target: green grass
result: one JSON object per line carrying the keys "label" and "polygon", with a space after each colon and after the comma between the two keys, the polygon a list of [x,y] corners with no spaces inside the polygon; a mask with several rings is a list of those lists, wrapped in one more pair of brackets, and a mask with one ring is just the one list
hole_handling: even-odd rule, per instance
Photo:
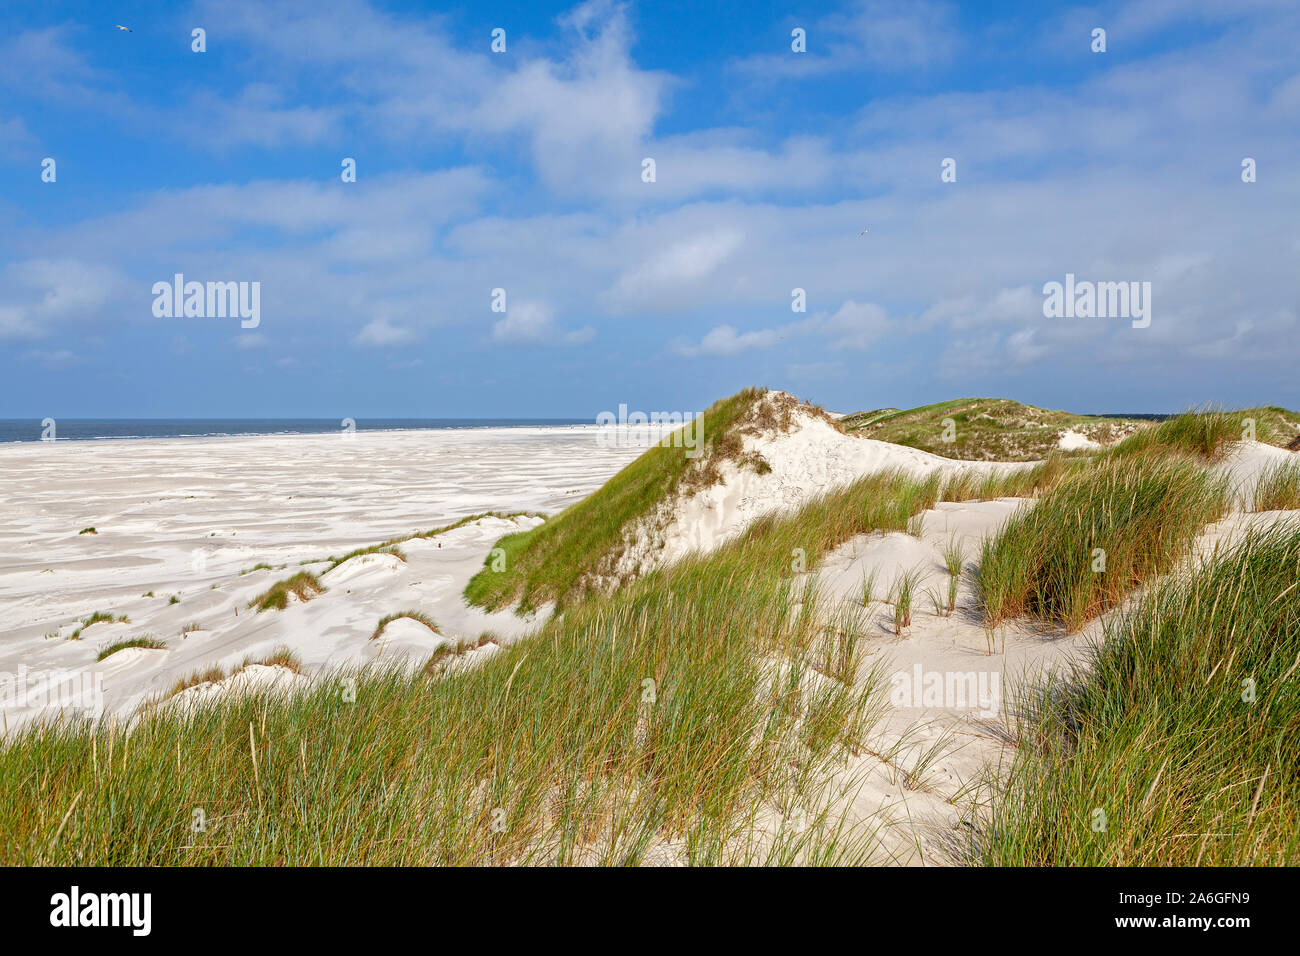
{"label": "green grass", "polygon": [[255,565],[247,569],[239,571],[241,577],[242,576],[261,570],[274,570],[269,564],[263,562]]}
{"label": "green grass", "polygon": [[[366,554],[377,553],[391,553],[406,562],[406,556],[398,546],[408,541],[433,538],[482,519],[492,517],[504,519],[511,519],[519,517],[545,517],[536,513],[522,511],[512,512],[488,511],[469,515],[448,524],[421,532],[397,536],[377,544],[360,547],[340,557],[331,556],[327,558],[300,562],[301,566],[324,563],[329,563],[327,571],[332,570],[351,558]],[[244,574],[260,569],[270,569],[269,565],[263,563],[240,573]]]}
{"label": "green grass", "polygon": [[[1143,425],[1137,420],[1089,416],[1045,409],[1005,399],[967,398],[942,402],[905,410],[883,409],[846,416],[841,422],[847,431],[871,438],[915,447],[944,457],[963,460],[1026,461],[1045,459],[1056,452],[1061,430],[1072,429],[1103,445],[1111,444]],[[952,420],[951,441],[944,441],[946,419]]]}
{"label": "green grass", "polygon": [[1208,475],[1197,461],[1165,456],[1146,461],[1107,457],[1071,473],[1034,505],[1015,514],[996,537],[984,541],[979,581],[986,616],[991,626],[1025,614],[1061,624],[1071,632],[1093,617],[1119,603],[1131,589],[1151,577],[1166,572],[1182,557],[1203,526],[1225,514],[1227,497],[1225,483]]}
{"label": "green grass", "polygon": [[421,612],[412,610],[387,615],[380,619],[369,640],[374,640],[380,637],[388,625],[394,621],[403,618],[408,618],[416,621],[424,625],[434,632],[438,631],[437,625],[432,618]]}
{"label": "green grass", "polygon": [[947,591],[947,601],[946,610],[949,615],[954,612],[961,578],[966,560],[965,551],[959,539],[954,533],[949,539],[941,551],[949,576]]}
{"label": "green grass", "polygon": [[386,542],[379,544],[358,548],[338,558],[330,558],[330,565],[326,572],[333,570],[352,558],[370,554],[384,553],[393,555],[403,562],[407,560],[405,553],[398,548],[396,542]]}
{"label": "green grass", "polygon": [[[840,422],[847,431],[880,440],[911,446],[949,458],[971,460],[1024,461],[1044,459],[1056,452],[1061,431],[1068,428],[1082,434],[1106,448],[1113,449],[1122,441],[1131,453],[1142,453],[1154,447],[1183,451],[1205,450],[1216,454],[1226,441],[1249,437],[1247,422],[1253,420],[1256,440],[1284,447],[1300,434],[1300,414],[1274,405],[1229,412],[1211,409],[1179,415],[1155,425],[1144,420],[1082,415],[1039,408],[1005,399],[969,398],[942,402],[911,409],[882,409],[845,416]],[[953,420],[952,441],[945,441],[945,419]]]}
{"label": "green grass", "polygon": [[216,664],[194,672],[176,681],[168,693],[169,697],[174,696],[191,687],[206,683],[215,683],[234,676],[253,664],[284,667],[296,673],[302,673],[303,669],[301,659],[283,644],[275,648],[271,654],[257,660],[250,656],[245,658],[240,665],[228,673]]}
{"label": "green grass", "polygon": [[118,651],[130,648],[161,649],[166,649],[166,643],[149,637],[139,637],[117,642],[103,649],[96,658],[97,662],[102,661]]}
{"label": "green grass", "polygon": [[920,569],[908,569],[899,574],[890,598],[890,602],[894,607],[894,615],[895,633],[901,636],[903,628],[911,626],[911,617],[916,591],[918,587],[921,574]]}
{"label": "green grass", "polygon": [[69,636],[68,640],[78,640],[83,630],[97,623],[129,623],[129,618],[125,615],[113,616],[110,612],[97,611],[80,621],[80,626]]}
{"label": "green grass", "polygon": [[213,664],[212,666],[196,671],[177,680],[169,691],[169,696],[174,696],[191,687],[204,683],[221,681],[226,675],[225,671],[219,666]]}
{"label": "green grass", "polygon": [[455,658],[461,657],[470,652],[491,644],[502,646],[500,640],[490,632],[484,632],[476,639],[464,639],[451,643],[446,643],[437,648],[427,660],[424,666],[423,673],[427,676],[435,676]]}
{"label": "green grass", "polygon": [[563,608],[589,590],[591,578],[607,571],[624,549],[624,532],[638,519],[646,516],[681,487],[705,487],[718,481],[718,467],[722,459],[738,459],[742,453],[741,424],[762,405],[760,389],[748,389],[718,402],[705,411],[702,432],[706,450],[697,458],[687,458],[685,448],[671,436],[649,449],[592,494],[536,528],[503,537],[481,571],[469,583],[464,594],[469,603],[495,610],[517,602],[524,613],[552,600]]}
{"label": "green grass", "polygon": [[300,674],[304,671],[300,658],[290,649],[284,645],[279,645],[267,656],[257,659],[246,657],[241,664],[231,675],[252,665],[276,666],[288,669]]}
{"label": "green grass", "polygon": [[1135,605],[1106,622],[1106,639],[1093,648],[1088,661],[1063,680],[1037,687],[1026,699],[1016,755],[1007,779],[997,785],[978,858],[992,865],[1215,866],[1300,864],[1300,692],[1300,616],[1295,613],[1300,568],[1300,528],[1280,523],[1247,536],[1235,548],[1190,575],[1167,578]]}
{"label": "green grass", "polygon": [[1254,494],[1254,511],[1263,511],[1300,509],[1300,461],[1293,460],[1281,463],[1265,472],[1257,483]]}
{"label": "green grass", "polygon": [[1197,411],[1189,411],[1139,431],[1109,450],[1109,454],[1115,457],[1146,458],[1161,454],[1180,454],[1193,455],[1208,461],[1216,461],[1222,458],[1231,443],[1243,439],[1245,413],[1230,413],[1215,408]]}
{"label": "green grass", "polygon": [[268,610],[282,610],[288,605],[288,596],[291,592],[300,600],[305,601],[326,590],[317,577],[309,572],[301,571],[288,578],[275,583],[268,589],[251,600],[248,607],[255,607],[259,613]]}
{"label": "green grass", "polygon": [[[115,725],[46,724],[26,730],[0,749],[0,864],[338,864],[643,863],[663,852],[687,863],[854,863],[866,861],[873,845],[868,832],[848,829],[830,810],[838,796],[825,788],[846,753],[861,749],[875,718],[879,674],[863,664],[855,620],[821,616],[791,575],[797,548],[813,569],[827,551],[868,530],[904,530],[911,513],[935,503],[940,483],[878,474],[813,502],[792,517],[761,519],[721,550],[647,574],[609,596],[595,595],[548,622],[538,633],[453,676],[370,667],[357,676],[354,696],[328,675],[296,695],[271,692],[227,696],[218,704],[150,711],[135,725],[127,747]],[[754,839],[757,815],[768,809],[806,819],[806,826],[782,828],[773,842]],[[190,830],[195,808],[203,808],[211,826],[200,834]]]}
{"label": "green grass", "polygon": [[95,527],[85,527],[77,533],[80,535],[90,534],[91,535],[97,535],[97,531]]}

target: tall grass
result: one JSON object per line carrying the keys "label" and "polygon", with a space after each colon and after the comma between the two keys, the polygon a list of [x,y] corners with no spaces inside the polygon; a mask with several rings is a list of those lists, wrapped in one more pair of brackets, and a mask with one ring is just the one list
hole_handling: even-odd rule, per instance
{"label": "tall grass", "polygon": [[960,584],[960,580],[965,564],[965,550],[957,535],[952,535],[941,551],[949,576],[947,591],[947,613],[952,614],[955,609]]}
{"label": "tall grass", "polygon": [[981,858],[995,865],[1294,865],[1300,861],[1300,697],[1300,616],[1295,611],[1300,575],[1300,526],[1281,523],[1246,536],[1233,550],[1189,575],[1166,578],[1137,604],[1107,621],[1106,638],[1066,680],[1038,686],[1028,697],[1016,755],[1004,790],[996,786]]}
{"label": "tall grass", "polygon": [[1106,451],[1107,456],[1121,458],[1150,457],[1154,454],[1187,454],[1211,461],[1223,458],[1229,444],[1242,439],[1246,432],[1246,413],[1225,411],[1217,408],[1206,408],[1196,411],[1189,411],[1138,431]]}
{"label": "tall grass", "polygon": [[[169,864],[373,864],[846,862],[864,862],[871,850],[870,835],[836,823],[826,782],[845,754],[862,748],[876,713],[877,669],[861,675],[860,616],[794,612],[816,594],[791,587],[797,548],[813,569],[827,551],[868,530],[903,530],[912,512],[933,505],[938,483],[875,475],[811,503],[793,517],[762,519],[724,549],[653,572],[608,596],[593,596],[477,667],[431,677],[411,669],[366,669],[350,684],[328,677],[294,696],[263,690],[189,708],[153,708],[125,735],[117,723],[40,725],[0,748],[0,863]],[[795,829],[775,825],[772,816],[807,821]],[[192,830],[196,810],[202,810],[206,829]]]}
{"label": "tall grass", "polygon": [[986,617],[993,626],[1013,617],[1029,615],[1061,623],[1071,632],[1096,615],[1118,604],[1134,586],[1171,568],[1192,543],[1201,527],[1225,514],[1227,497],[1225,482],[1211,477],[1195,460],[1170,456],[1141,461],[1106,457],[1067,476],[1032,508],[1017,512],[997,536],[983,543],[979,581]]}
{"label": "tall grass", "polygon": [[1254,494],[1254,510],[1259,511],[1300,509],[1300,461],[1285,461],[1264,472],[1258,480]]}

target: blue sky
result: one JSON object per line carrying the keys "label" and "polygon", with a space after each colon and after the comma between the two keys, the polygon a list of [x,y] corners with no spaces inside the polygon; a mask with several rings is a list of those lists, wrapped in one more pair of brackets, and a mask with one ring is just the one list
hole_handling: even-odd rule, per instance
{"label": "blue sky", "polygon": [[[750,383],[783,388],[841,411],[990,394],[1075,411],[1168,411],[1206,402],[1300,406],[1300,223],[1300,6],[1290,0],[1140,0],[1092,5],[941,2],[464,4],[234,0],[230,2],[5,4],[0,57],[0,417],[276,417],[593,416],[602,409],[695,410]],[[1045,319],[1042,286],[1069,273],[1091,281],[1150,281],[1151,326],[1138,329],[1122,318]],[[242,330],[238,318],[155,318],[152,286],[180,271],[188,280],[260,282],[260,326]],[[343,158],[357,160],[357,182],[340,181]],[[492,29],[506,30],[506,53],[490,52]],[[506,290],[506,313],[490,311],[494,288]],[[206,53],[191,51],[193,28],[206,30]],[[1242,182],[1243,158],[1256,160],[1257,182]],[[956,182],[940,181],[943,159],[956,160]],[[807,53],[791,51],[793,29],[806,31]],[[792,289],[805,289],[806,312],[791,311]],[[1106,29],[1106,52],[1092,52],[1093,29]],[[41,181],[45,158],[55,159],[56,181]],[[655,159],[655,182],[642,181],[644,158]]]}

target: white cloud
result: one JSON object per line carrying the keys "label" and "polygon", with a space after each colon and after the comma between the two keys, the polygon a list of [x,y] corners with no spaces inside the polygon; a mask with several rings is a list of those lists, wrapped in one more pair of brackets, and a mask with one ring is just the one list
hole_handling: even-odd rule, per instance
{"label": "white cloud", "polygon": [[[115,267],[81,259],[38,257],[9,263],[0,273],[0,338],[22,339],[40,338],[50,334],[62,323],[85,323],[99,318],[110,303],[139,290]],[[141,297],[146,310],[149,301]]]}
{"label": "white cloud", "polygon": [[816,324],[817,330],[823,335],[831,339],[831,348],[851,350],[867,350],[890,330],[891,324],[884,309],[873,303],[860,303],[850,300],[843,303],[834,314]]}
{"label": "white cloud", "polygon": [[739,333],[732,325],[723,325],[711,329],[702,339],[698,345],[680,344],[676,348],[681,354],[689,356],[728,356],[752,349],[765,349],[775,345],[778,339],[778,334],[776,330],[769,329]]}
{"label": "white cloud", "polygon": [[684,287],[696,285],[712,276],[718,268],[738,251],[744,240],[743,234],[737,229],[715,229],[676,242],[654,255],[647,261],[623,273],[614,284],[613,293],[617,299],[632,300],[663,294],[673,297],[681,293]]}
{"label": "white cloud", "polygon": [[395,346],[407,343],[414,339],[414,334],[409,329],[393,325],[386,318],[379,318],[367,323],[353,339],[354,344],[365,347],[383,348]]}
{"label": "white cloud", "polygon": [[69,349],[58,349],[56,350],[30,350],[23,355],[25,361],[35,362],[49,369],[56,370],[66,368],[84,361],[81,357]]}
{"label": "white cloud", "polygon": [[555,324],[553,311],[543,303],[522,301],[510,305],[504,318],[494,323],[491,332],[492,340],[500,344],[516,346],[561,344],[574,345],[590,341],[595,335],[595,329],[589,326],[569,331],[560,330]]}

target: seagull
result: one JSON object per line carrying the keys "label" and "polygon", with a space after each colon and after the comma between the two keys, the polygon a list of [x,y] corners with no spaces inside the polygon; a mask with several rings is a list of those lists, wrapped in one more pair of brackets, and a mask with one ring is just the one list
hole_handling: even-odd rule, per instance
{"label": "seagull", "polygon": [[869,230],[864,228],[860,234],[859,232],[859,237],[868,233]]}
{"label": "seagull", "polygon": [[127,32],[134,32],[131,28],[121,25],[115,25],[117,29]]}

